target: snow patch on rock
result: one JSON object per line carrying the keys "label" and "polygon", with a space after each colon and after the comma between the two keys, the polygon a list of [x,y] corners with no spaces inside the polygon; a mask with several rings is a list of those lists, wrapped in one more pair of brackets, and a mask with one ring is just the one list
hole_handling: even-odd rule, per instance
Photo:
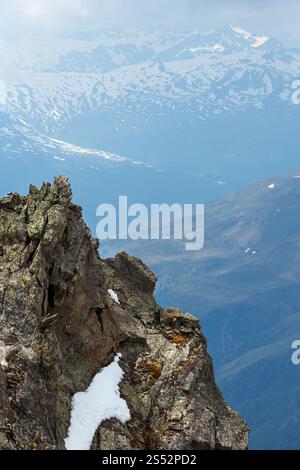
{"label": "snow patch on rock", "polygon": [[120,302],[117,294],[114,290],[110,289],[108,289],[108,293],[111,298],[115,303],[120,304]]}
{"label": "snow patch on rock", "polygon": [[6,356],[7,350],[5,349],[7,349],[4,342],[2,341],[0,341],[0,366],[6,368],[8,364],[6,360]]}
{"label": "snow patch on rock", "polygon": [[117,354],[113,362],[94,377],[93,381],[86,391],[75,394],[72,401],[72,409],[70,426],[68,432],[68,436],[65,440],[65,445],[67,450],[89,450],[91,446],[94,435],[97,429],[103,421],[114,418],[118,419],[123,423],[127,422],[130,418],[130,412],[126,401],[121,398],[119,386],[124,374],[119,364],[121,354]]}

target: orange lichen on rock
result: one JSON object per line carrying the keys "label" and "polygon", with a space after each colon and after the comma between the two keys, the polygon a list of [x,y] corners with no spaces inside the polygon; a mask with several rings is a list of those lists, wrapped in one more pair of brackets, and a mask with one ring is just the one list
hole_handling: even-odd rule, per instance
{"label": "orange lichen on rock", "polygon": [[148,370],[150,374],[153,378],[158,379],[160,378],[163,367],[162,364],[161,364],[157,362],[148,362],[147,365]]}
{"label": "orange lichen on rock", "polygon": [[167,337],[173,344],[176,344],[182,346],[186,346],[186,342],[183,336],[174,332],[172,332],[168,334]]}

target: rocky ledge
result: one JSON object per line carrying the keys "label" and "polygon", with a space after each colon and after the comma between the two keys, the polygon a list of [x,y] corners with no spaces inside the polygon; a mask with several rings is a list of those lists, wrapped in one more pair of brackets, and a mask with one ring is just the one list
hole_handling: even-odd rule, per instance
{"label": "rocky ledge", "polygon": [[248,440],[248,429],[237,413],[226,404],[215,382],[211,360],[197,319],[176,309],[161,309],[154,300],[155,276],[140,260],[121,252],[113,259],[102,260],[98,253],[98,244],[83,221],[81,208],[73,204],[70,186],[66,178],[58,177],[52,185],[46,183],[39,189],[32,186],[27,197],[9,194],[0,201],[0,449],[64,449],[70,423],[73,395],[86,390],[95,375],[104,367],[112,363],[116,353],[122,354],[120,365],[124,372],[119,391],[129,407],[131,419],[124,424],[116,419],[109,419],[101,423],[93,438],[92,449],[246,449]]}

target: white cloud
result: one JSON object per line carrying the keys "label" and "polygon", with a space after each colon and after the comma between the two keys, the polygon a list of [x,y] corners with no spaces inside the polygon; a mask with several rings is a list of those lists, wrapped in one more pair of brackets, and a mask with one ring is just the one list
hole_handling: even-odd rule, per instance
{"label": "white cloud", "polygon": [[47,17],[51,17],[65,13],[71,13],[80,16],[86,16],[88,13],[87,9],[84,7],[84,3],[89,3],[82,0],[10,0],[10,6],[7,8],[13,8],[26,17],[30,19],[38,19]]}
{"label": "white cloud", "polygon": [[90,0],[0,0],[1,13],[0,20],[0,27],[2,32],[11,34],[14,30],[16,34],[23,31],[43,31],[75,26],[83,20],[88,20],[90,8],[93,7],[93,2]]}

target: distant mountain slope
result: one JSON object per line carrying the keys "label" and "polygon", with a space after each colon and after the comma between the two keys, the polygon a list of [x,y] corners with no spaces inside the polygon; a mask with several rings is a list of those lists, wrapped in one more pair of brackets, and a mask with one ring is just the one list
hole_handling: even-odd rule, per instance
{"label": "distant mountain slope", "polygon": [[54,159],[63,161],[66,159],[71,159],[77,156],[84,157],[94,157],[99,164],[110,162],[126,163],[132,165],[143,163],[139,162],[107,152],[97,150],[78,146],[52,138],[40,133],[21,119],[2,112],[0,115],[0,133],[1,153],[4,155],[8,154],[11,158],[13,155],[17,158],[24,159],[28,153],[34,156],[52,156]]}
{"label": "distant mountain slope", "polygon": [[219,184],[217,180],[166,167],[161,168],[157,165],[142,162],[101,150],[77,146],[42,134],[24,121],[4,112],[0,113],[0,191],[2,195],[11,191],[26,193],[31,182],[37,185],[58,175],[62,174],[69,177],[77,193],[77,202],[84,207],[86,218],[94,231],[97,223],[96,214],[97,207],[101,201],[118,205],[119,195],[127,195],[130,202],[151,203],[154,197],[157,202],[188,202],[197,198],[201,187],[201,198],[207,200],[213,197],[216,193],[220,195],[224,194],[224,186]]}
{"label": "distant mountain slope", "polygon": [[300,401],[300,368],[291,363],[292,342],[300,338],[300,218],[300,171],[290,176],[282,178],[275,178],[255,184],[239,194],[206,206],[206,216],[205,249],[194,253],[184,251],[182,242],[142,242],[138,245],[129,244],[125,247],[131,253],[142,257],[159,275],[158,299],[167,304],[173,299],[183,310],[202,313],[201,318],[208,341],[210,351],[215,361],[219,383],[228,401],[239,410],[247,420],[252,431],[250,442],[252,448],[284,448],[299,449]]}

